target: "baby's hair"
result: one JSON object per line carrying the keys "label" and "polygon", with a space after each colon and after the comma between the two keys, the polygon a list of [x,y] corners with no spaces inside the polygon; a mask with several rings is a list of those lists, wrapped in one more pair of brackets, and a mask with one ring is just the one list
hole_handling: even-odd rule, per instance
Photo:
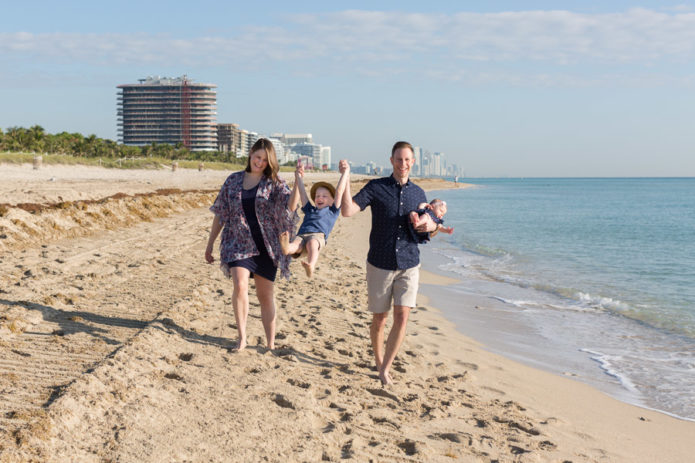
{"label": "baby's hair", "polygon": [[440,199],[436,198],[429,203],[429,204],[434,207],[435,206],[442,205],[446,206],[446,202]]}

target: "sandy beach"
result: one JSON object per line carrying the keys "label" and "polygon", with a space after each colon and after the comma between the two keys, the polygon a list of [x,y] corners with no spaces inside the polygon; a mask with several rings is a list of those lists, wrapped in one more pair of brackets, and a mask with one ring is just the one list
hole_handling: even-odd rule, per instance
{"label": "sandy beach", "polygon": [[[203,257],[212,216],[208,208],[229,171],[126,171],[84,167],[46,166],[35,172],[31,166],[0,166],[0,363],[0,461],[101,462],[306,462],[327,461],[384,462],[688,462],[695,451],[695,423],[622,403],[584,384],[523,365],[486,351],[483,346],[457,332],[438,310],[438,300],[421,297],[410,318],[409,331],[393,368],[394,386],[383,389],[374,370],[370,348],[365,273],[370,217],[368,210],[348,219],[340,218],[321,257],[313,280],[308,280],[298,260],[292,262],[292,279],[276,284],[278,349],[266,350],[258,303],[252,290],[248,348],[239,354],[230,350],[237,337],[231,301],[232,285],[215,265],[206,264]],[[447,285],[454,280],[423,271],[422,285]],[[439,180],[415,181],[429,191],[462,186]],[[307,184],[320,180],[337,181],[337,173],[306,174]],[[466,300],[460,303],[471,310],[486,301]],[[358,177],[352,187],[355,193],[366,179]]]}

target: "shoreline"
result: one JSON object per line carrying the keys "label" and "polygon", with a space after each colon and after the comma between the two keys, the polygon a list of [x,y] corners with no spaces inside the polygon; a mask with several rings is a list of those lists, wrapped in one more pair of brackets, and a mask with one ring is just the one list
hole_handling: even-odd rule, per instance
{"label": "shoreline", "polygon": [[[554,416],[563,420],[565,426],[574,427],[573,433],[590,435],[594,444],[613,454],[619,461],[674,462],[686,461],[695,449],[695,445],[690,437],[695,430],[695,421],[620,400],[581,380],[544,369],[490,350],[485,341],[464,334],[447,316],[446,311],[437,298],[423,295],[421,290],[419,297],[422,304],[433,310],[426,315],[434,321],[439,317],[446,322],[445,335],[456,340],[451,343],[467,346],[459,351],[450,348],[441,350],[454,362],[470,362],[482,367],[474,378],[481,388],[488,388],[488,384],[501,385],[500,390],[511,399],[528,407],[540,416]],[[424,270],[422,284],[435,289],[461,281],[445,275],[443,281],[437,272]],[[475,304],[472,299],[464,300],[463,304]]]}
{"label": "shoreline", "polygon": [[[162,216],[117,227],[95,227],[88,236],[63,236],[4,255],[0,261],[0,314],[0,384],[6,393],[0,402],[0,461],[33,460],[128,461],[395,461],[448,462],[457,458],[463,461],[686,461],[692,455],[695,424],[623,403],[587,385],[534,368],[487,351],[484,345],[460,333],[437,307],[447,304],[443,298],[418,296],[418,306],[412,313],[405,340],[394,365],[395,387],[381,389],[369,350],[369,320],[364,277],[370,219],[368,211],[339,220],[311,281],[305,277],[300,261],[293,261],[291,281],[277,281],[278,349],[266,350],[257,302],[250,291],[249,348],[241,353],[228,352],[236,337],[231,301],[232,287],[216,266],[203,263],[202,257],[211,218],[206,207],[181,208],[172,202],[161,204]],[[422,285],[449,284],[458,280],[422,270]],[[113,187],[105,179],[93,179],[88,194],[105,196]],[[121,182],[121,193],[132,194],[140,187]],[[166,179],[152,182],[149,188],[167,188]],[[434,181],[428,190],[441,189],[443,183]],[[38,398],[27,396],[26,390],[37,391]],[[53,193],[39,190],[37,194],[50,198]]]}
{"label": "shoreline", "polygon": [[[597,366],[604,377],[604,381],[598,381],[575,372],[570,364],[567,368],[553,367],[548,361],[537,358],[527,352],[514,356],[510,351],[510,345],[506,344],[498,339],[484,340],[485,336],[489,336],[492,329],[509,330],[517,337],[524,336],[531,327],[516,320],[496,321],[504,325],[494,325],[486,330],[477,326],[466,329],[463,324],[472,322],[479,326],[489,322],[495,323],[495,315],[499,314],[500,320],[510,315],[506,310],[493,310],[494,314],[485,314],[485,310],[489,310],[494,306],[504,306],[502,302],[491,297],[478,294],[463,294],[459,292],[446,297],[445,302],[428,295],[434,293],[441,297],[445,297],[441,287],[452,286],[463,283],[462,279],[450,276],[446,271],[438,269],[432,252],[425,259],[424,265],[429,269],[420,271],[426,276],[421,282],[424,286],[423,297],[428,303],[443,307],[440,311],[443,317],[453,324],[459,333],[476,341],[487,351],[531,368],[537,369],[556,376],[569,378],[627,405],[661,414],[682,421],[695,423],[695,418],[685,417],[649,406],[629,396],[630,392],[620,384],[611,382],[620,380]],[[455,311],[447,308],[455,305],[451,302],[455,296],[457,300],[457,304],[463,306],[463,312],[458,306]],[[474,307],[475,311],[466,310]],[[536,352],[542,348],[535,348]],[[591,359],[593,365],[595,360]]]}

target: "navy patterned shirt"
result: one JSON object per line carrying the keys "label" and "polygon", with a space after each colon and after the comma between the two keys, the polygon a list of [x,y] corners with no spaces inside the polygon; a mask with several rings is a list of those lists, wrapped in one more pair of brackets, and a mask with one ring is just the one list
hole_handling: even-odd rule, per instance
{"label": "navy patterned shirt", "polygon": [[424,191],[409,180],[405,185],[401,186],[393,176],[370,180],[352,199],[363,211],[367,206],[371,206],[372,218],[372,226],[370,236],[370,245],[367,261],[374,266],[386,270],[401,270],[416,267],[419,263],[419,253],[418,244],[429,240],[429,233],[415,233],[409,223],[409,213],[417,209],[418,205],[427,201]]}

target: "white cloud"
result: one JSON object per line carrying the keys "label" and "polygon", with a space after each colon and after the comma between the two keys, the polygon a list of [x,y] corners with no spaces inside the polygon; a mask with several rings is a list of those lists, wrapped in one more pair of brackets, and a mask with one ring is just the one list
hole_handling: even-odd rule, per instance
{"label": "white cloud", "polygon": [[354,10],[331,13],[292,15],[277,27],[253,26],[236,34],[187,38],[146,34],[0,33],[0,55],[17,59],[26,56],[43,60],[102,66],[135,65],[161,66],[175,64],[198,66],[245,68],[251,63],[266,61],[300,69],[313,62],[337,72],[355,72],[378,75],[381,69],[391,72],[395,63],[404,70],[413,65],[429,67],[456,68],[489,64],[509,64],[540,63],[548,67],[571,65],[611,66],[622,63],[645,67],[658,62],[687,63],[695,57],[695,15],[677,6],[677,13],[666,13],[644,9],[636,9],[610,14],[584,14],[565,11],[535,11],[484,13],[463,12],[451,15],[363,11]]}

